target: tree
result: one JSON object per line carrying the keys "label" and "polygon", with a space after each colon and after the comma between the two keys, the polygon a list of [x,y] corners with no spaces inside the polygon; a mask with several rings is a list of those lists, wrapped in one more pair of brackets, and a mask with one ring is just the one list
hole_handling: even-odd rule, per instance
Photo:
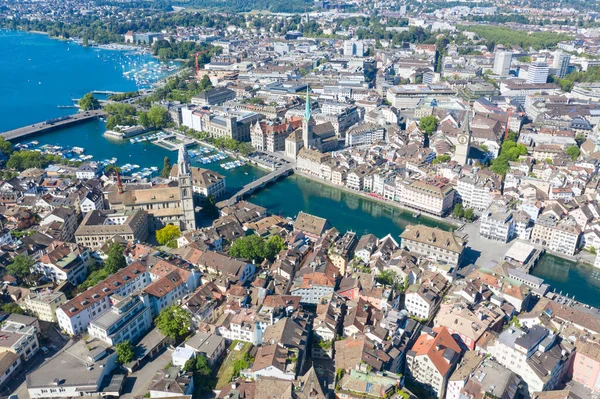
{"label": "tree", "polygon": [[255,150],[251,143],[245,142],[243,142],[239,144],[238,149],[241,155],[246,156],[255,151]]}
{"label": "tree", "polygon": [[121,342],[116,345],[117,363],[121,365],[129,363],[133,361],[135,357],[133,345],[128,340],[124,340],[126,341]]}
{"label": "tree", "polygon": [[472,208],[466,208],[464,211],[463,217],[467,220],[469,221],[473,221],[475,218],[474,212]]}
{"label": "tree", "polygon": [[161,177],[165,178],[169,178],[171,173],[172,167],[171,161],[170,161],[169,157],[165,157],[164,159],[163,168],[161,172]]}
{"label": "tree", "polygon": [[275,258],[279,252],[285,248],[285,244],[282,238],[275,235],[270,237],[266,244],[266,252],[265,257],[269,259]]}
{"label": "tree", "polygon": [[451,160],[451,156],[450,155],[446,155],[443,154],[439,155],[434,159],[432,163],[434,164],[445,163]]}
{"label": "tree", "polygon": [[90,110],[95,110],[100,108],[100,104],[98,100],[94,97],[92,93],[86,93],[78,102],[80,109],[85,111]]}
{"label": "tree", "polygon": [[138,113],[138,123],[143,126],[145,127],[149,127],[150,126],[150,122],[148,117],[148,113],[143,111]]}
{"label": "tree", "polygon": [[229,252],[231,256],[238,258],[242,258],[255,261],[260,262],[264,259],[265,252],[265,240],[257,235],[250,235],[250,236],[239,238],[234,241],[231,246]]}
{"label": "tree", "polygon": [[464,209],[462,203],[457,203],[454,208],[453,211],[453,216],[459,219],[463,217],[464,215]]}
{"label": "tree", "polygon": [[210,195],[204,199],[201,212],[211,218],[215,218],[219,217],[219,210],[217,206],[216,205],[216,199],[211,195]]}
{"label": "tree", "polygon": [[[574,139],[578,146],[581,146],[585,141],[586,140],[585,135],[584,135],[580,133],[576,135]],[[1,151],[1,147],[0,149]]]}
{"label": "tree", "polygon": [[104,268],[108,274],[113,274],[127,265],[125,257],[123,253],[123,249],[120,243],[113,241],[109,246],[107,253],[107,257],[104,263]]}
{"label": "tree", "polygon": [[191,320],[190,316],[183,308],[179,307],[175,304],[167,307],[160,312],[155,321],[157,328],[165,335],[173,339],[180,339],[188,334],[191,326]]}
{"label": "tree", "polygon": [[9,264],[6,269],[8,273],[22,279],[27,276],[31,273],[31,268],[34,264],[33,259],[26,255],[21,254],[14,257],[12,263]]}
{"label": "tree", "polygon": [[210,89],[213,88],[212,82],[211,81],[208,75],[204,75],[199,84],[201,91],[205,91]]}
{"label": "tree", "polygon": [[181,236],[180,228],[171,224],[168,224],[163,228],[157,231],[156,232],[156,236],[157,242],[161,245],[165,245],[169,247],[176,248],[177,244],[176,240]]}
{"label": "tree", "polygon": [[423,132],[429,135],[433,133],[437,128],[438,121],[437,117],[433,116],[427,116],[422,118],[421,117],[419,124],[419,129]]}
{"label": "tree", "polygon": [[207,376],[211,374],[212,372],[208,358],[205,355],[201,354],[196,357],[195,367],[195,371],[199,373],[203,376]]}
{"label": "tree", "polygon": [[580,154],[580,150],[579,149],[576,145],[571,145],[573,146],[569,146],[566,150],[566,154],[574,161],[578,158]]}
{"label": "tree", "polygon": [[149,123],[149,126],[156,128],[161,128],[166,127],[170,120],[170,118],[168,110],[162,107],[158,106],[152,106],[148,112],[147,115]]}
{"label": "tree", "polygon": [[13,302],[9,302],[4,304],[1,307],[2,311],[9,313],[22,314],[20,315],[25,314],[24,310],[18,305]]}
{"label": "tree", "polygon": [[384,284],[382,285],[390,286],[394,284],[396,276],[395,272],[391,270],[384,270],[377,275],[375,279],[377,283]]}
{"label": "tree", "polygon": [[13,146],[11,142],[5,139],[4,137],[0,136],[0,153],[1,153],[8,156],[8,155],[12,154],[13,150]]}

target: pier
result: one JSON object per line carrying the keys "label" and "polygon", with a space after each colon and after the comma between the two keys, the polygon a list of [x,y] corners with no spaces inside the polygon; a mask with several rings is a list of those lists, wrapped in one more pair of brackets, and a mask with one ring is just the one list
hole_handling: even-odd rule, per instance
{"label": "pier", "polygon": [[289,164],[247,184],[229,199],[217,203],[217,207],[221,208],[234,205],[244,197],[250,195],[256,191],[260,190],[270,183],[275,181],[282,177],[290,175],[293,171],[294,165]]}
{"label": "pier", "polygon": [[105,115],[104,110],[93,110],[78,113],[76,114],[51,119],[5,132],[0,133],[0,136],[4,137],[7,140],[17,140],[25,137],[32,136],[63,128],[98,118]]}

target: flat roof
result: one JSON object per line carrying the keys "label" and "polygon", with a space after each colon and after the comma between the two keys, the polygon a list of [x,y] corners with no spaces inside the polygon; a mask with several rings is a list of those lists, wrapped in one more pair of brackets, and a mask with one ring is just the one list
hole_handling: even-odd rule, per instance
{"label": "flat roof", "polygon": [[524,242],[516,241],[510,248],[506,253],[505,257],[513,259],[520,262],[525,263],[533,252],[535,251],[535,247],[532,245]]}

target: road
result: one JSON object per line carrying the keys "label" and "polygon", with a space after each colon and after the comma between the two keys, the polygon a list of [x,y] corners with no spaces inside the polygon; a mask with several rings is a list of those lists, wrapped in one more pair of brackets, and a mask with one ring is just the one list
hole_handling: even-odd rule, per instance
{"label": "road", "polygon": [[172,350],[167,348],[156,358],[142,365],[143,366],[131,374],[125,379],[121,396],[119,397],[122,399],[131,399],[142,396],[147,392],[147,388],[151,382],[156,372],[164,368],[171,360]]}

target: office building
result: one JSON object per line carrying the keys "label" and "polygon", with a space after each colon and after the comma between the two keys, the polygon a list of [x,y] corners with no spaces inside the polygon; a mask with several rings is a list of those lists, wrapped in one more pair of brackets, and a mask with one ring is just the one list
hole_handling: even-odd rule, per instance
{"label": "office building", "polygon": [[547,62],[532,62],[529,66],[527,73],[526,82],[528,84],[545,84],[547,81],[549,73],[549,68]]}
{"label": "office building", "polygon": [[511,64],[512,56],[512,52],[506,51],[499,51],[495,53],[493,71],[495,75],[503,76],[507,76],[509,73]]}

